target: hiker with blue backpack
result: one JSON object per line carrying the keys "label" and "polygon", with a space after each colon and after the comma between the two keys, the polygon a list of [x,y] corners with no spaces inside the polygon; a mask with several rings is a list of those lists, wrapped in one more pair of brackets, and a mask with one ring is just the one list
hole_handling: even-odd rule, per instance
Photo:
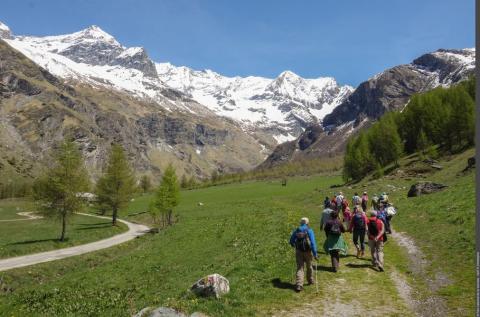
{"label": "hiker with blue backpack", "polygon": [[347,245],[341,234],[345,232],[345,228],[339,218],[337,210],[331,213],[331,217],[325,226],[325,230],[327,238],[324,244],[324,249],[326,253],[330,254],[331,257],[332,269],[334,272],[338,272],[340,261],[340,254],[345,255],[347,254]]}
{"label": "hiker with blue backpack", "polygon": [[[348,230],[351,234],[353,231],[353,242],[356,248],[357,252],[356,257],[358,258],[364,256],[365,246],[365,237],[367,230],[367,218],[364,212],[363,213],[358,206],[354,206],[354,213]],[[360,241],[360,246],[359,244]]]}
{"label": "hiker with blue backpack", "polygon": [[292,232],[290,239],[290,245],[296,249],[296,263],[297,267],[296,272],[296,282],[295,289],[298,293],[303,290],[304,278],[304,267],[306,265],[308,286],[316,283],[313,278],[313,269],[312,264],[313,258],[318,259],[316,242],[313,230],[309,226],[309,218],[303,217],[300,222],[300,226]]}

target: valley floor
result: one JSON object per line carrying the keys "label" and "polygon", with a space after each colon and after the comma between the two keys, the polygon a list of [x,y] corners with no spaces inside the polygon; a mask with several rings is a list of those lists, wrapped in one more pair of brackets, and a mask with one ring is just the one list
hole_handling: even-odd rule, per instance
{"label": "valley floor", "polygon": [[[143,236],[113,248],[49,263],[0,273],[0,315],[70,315],[129,316],[148,306],[170,306],[186,312],[199,311],[214,316],[472,316],[474,309],[475,279],[474,253],[475,185],[473,171],[461,173],[474,150],[442,162],[443,170],[410,177],[396,171],[380,179],[338,188],[330,187],[342,182],[339,176],[317,176],[290,179],[286,188],[278,181],[248,182],[182,192],[181,203],[176,212],[178,223],[158,234]],[[297,295],[292,289],[295,260],[287,239],[302,215],[309,217],[321,250],[325,235],[318,229],[324,198],[339,190],[351,197],[355,191],[369,190],[369,194],[386,190],[400,213],[392,220],[395,233],[385,247],[385,273],[371,270],[369,257],[358,259],[351,255],[342,258],[340,273],[329,272],[330,259],[322,253],[317,267],[318,287],[310,286]],[[210,273],[219,273],[229,279],[232,292],[218,300],[196,298],[187,290],[196,280]],[[413,198],[406,197],[409,186],[418,180],[431,180],[448,184],[448,188],[442,192]],[[148,222],[148,213],[137,214],[147,208],[150,196],[146,195],[136,199],[122,217],[133,221]],[[401,162],[405,173],[421,164],[418,158],[410,157]],[[355,252],[347,233],[351,254]],[[461,201],[453,197],[465,197]]]}

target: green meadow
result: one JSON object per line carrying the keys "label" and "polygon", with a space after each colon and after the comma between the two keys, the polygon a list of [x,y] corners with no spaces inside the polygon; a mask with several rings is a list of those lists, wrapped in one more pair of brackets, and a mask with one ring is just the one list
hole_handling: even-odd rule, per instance
{"label": "green meadow", "polygon": [[[388,316],[414,316],[400,294],[390,273],[396,272],[406,280],[420,298],[434,295],[446,300],[448,316],[472,316],[474,309],[474,245],[475,189],[474,172],[459,173],[466,165],[466,158],[474,154],[472,150],[440,163],[445,167],[442,171],[426,170],[423,177],[399,177],[395,170],[378,180],[367,179],[359,183],[331,188],[342,183],[340,175],[290,178],[285,188],[279,180],[244,182],[181,192],[181,204],[175,210],[176,223],[157,234],[148,234],[116,247],[80,256],[0,273],[3,288],[0,292],[0,316],[129,316],[148,306],[170,306],[189,313],[199,311],[212,316],[288,316],[292,311],[305,309],[305,304],[328,308],[334,303],[362,315],[371,309],[370,295],[375,293],[375,306],[379,313]],[[411,270],[406,249],[398,246],[392,237],[385,247],[385,273],[379,273],[370,268],[369,256],[360,260],[351,255],[341,258],[340,273],[330,272],[330,258],[323,253],[324,232],[319,232],[319,222],[324,199],[340,189],[350,198],[354,192],[368,190],[369,194],[386,190],[400,212],[391,222],[394,229],[411,237],[430,263],[426,276],[418,277]],[[303,215],[309,217],[320,249],[320,259],[316,271],[319,287],[307,286],[304,292],[297,294],[292,289],[295,262],[294,251],[288,244],[290,234]],[[229,279],[232,292],[218,300],[193,297],[188,288],[199,278],[216,272]],[[113,235],[111,227],[102,228],[100,219],[80,217],[69,226],[69,244],[101,238],[93,234]],[[121,216],[125,220],[151,223],[147,210],[151,195],[137,196]],[[450,187],[438,193],[407,199],[409,185],[422,179],[442,182]],[[30,231],[26,236],[0,233],[2,242],[51,239],[57,237],[59,225]],[[432,291],[422,279],[439,273],[445,275],[448,283]],[[407,170],[421,167],[422,162],[412,155],[401,161],[400,169]],[[36,252],[42,249],[30,249],[24,244],[20,253]],[[346,234],[351,254],[355,254],[350,234]],[[3,258],[15,252],[7,248],[0,253]],[[89,226],[96,229],[80,230]],[[48,243],[44,249],[53,248]]]}

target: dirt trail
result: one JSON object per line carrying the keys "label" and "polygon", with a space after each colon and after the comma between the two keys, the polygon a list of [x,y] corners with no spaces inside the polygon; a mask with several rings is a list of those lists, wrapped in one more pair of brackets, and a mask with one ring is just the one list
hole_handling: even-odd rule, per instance
{"label": "dirt trail", "polygon": [[416,246],[415,241],[404,233],[393,231],[392,236],[397,244],[407,251],[407,255],[409,260],[409,267],[416,279],[420,279],[426,282],[429,292],[426,298],[422,298],[418,293],[409,286],[404,277],[397,272],[392,272],[390,275],[395,284],[400,295],[418,316],[424,317],[439,317],[447,315],[447,307],[444,299],[434,294],[439,288],[450,284],[452,282],[441,272],[437,272],[433,279],[429,277],[426,270],[429,264],[420,249]]}
{"label": "dirt trail", "polygon": [[43,216],[38,215],[33,212],[18,212],[17,215],[24,217],[28,217],[26,218],[12,219],[0,220],[0,222],[6,222],[23,221],[34,220],[43,218]]}
{"label": "dirt trail", "polygon": [[[413,239],[409,237],[404,233],[393,231],[392,236],[392,241],[407,251],[410,269],[416,280],[424,280],[429,292],[426,297],[413,288],[407,281],[404,275],[395,270],[385,273],[385,278],[393,282],[398,294],[400,305],[406,307],[399,307],[399,303],[392,305],[388,303],[381,305],[377,304],[374,310],[364,296],[352,298],[345,298],[344,294],[353,287],[358,294],[368,294],[373,291],[363,284],[357,282],[353,285],[340,275],[326,287],[322,287],[317,299],[294,307],[290,307],[273,313],[272,316],[279,317],[295,316],[302,317],[314,317],[319,316],[332,317],[343,316],[347,317],[356,316],[386,316],[390,315],[428,317],[439,317],[448,315],[445,300],[435,294],[435,290],[452,282],[443,274],[439,271],[434,279],[428,278],[427,269],[430,264],[425,258]],[[349,271],[348,263],[352,260],[343,258],[342,271]],[[365,271],[365,280],[377,273],[370,269]],[[409,308],[410,312],[404,310]]]}
{"label": "dirt trail", "polygon": [[[83,254],[111,247],[133,239],[146,233],[149,229],[148,227],[140,224],[131,223],[117,218],[118,221],[127,225],[129,230],[128,231],[109,238],[77,246],[50,251],[4,259],[0,260],[0,271],[8,270],[46,262],[65,258]],[[106,217],[89,214],[77,213],[81,215],[94,217],[104,219],[111,219],[110,217]]]}

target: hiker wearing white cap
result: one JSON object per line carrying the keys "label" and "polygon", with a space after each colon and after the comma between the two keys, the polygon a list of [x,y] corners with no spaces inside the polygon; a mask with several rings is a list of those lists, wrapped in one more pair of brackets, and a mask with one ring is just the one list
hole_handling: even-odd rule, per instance
{"label": "hiker wearing white cap", "polygon": [[304,278],[304,266],[306,266],[308,284],[310,285],[314,284],[312,262],[313,258],[318,259],[316,242],[313,230],[309,226],[309,218],[303,217],[300,222],[300,226],[292,232],[290,239],[290,245],[296,249],[296,262],[297,266],[296,275],[296,284],[295,289],[298,293],[303,290]]}

